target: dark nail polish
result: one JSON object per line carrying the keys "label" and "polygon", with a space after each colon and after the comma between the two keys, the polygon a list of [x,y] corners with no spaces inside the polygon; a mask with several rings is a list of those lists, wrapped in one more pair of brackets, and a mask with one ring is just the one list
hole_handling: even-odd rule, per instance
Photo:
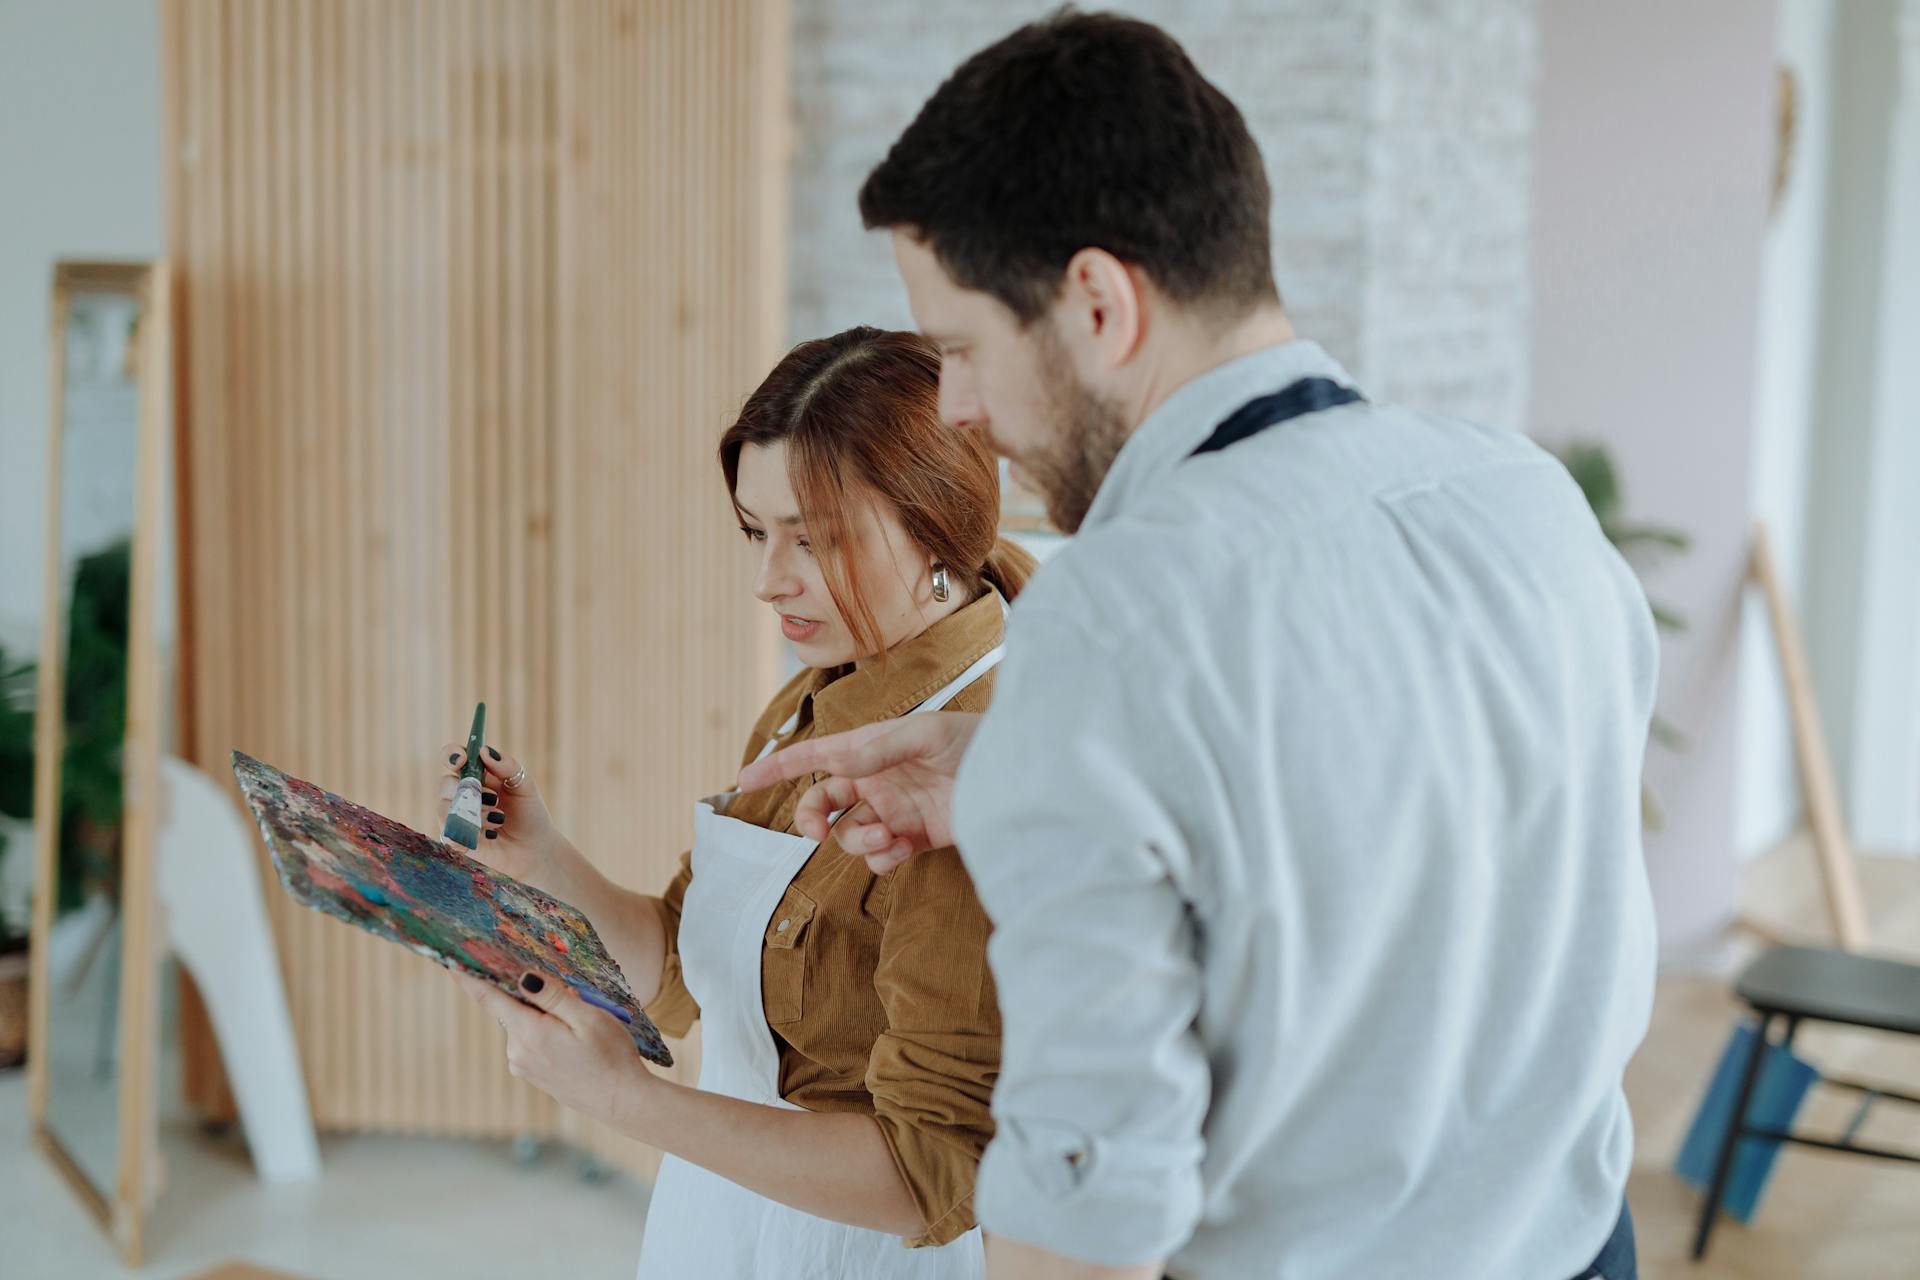
{"label": "dark nail polish", "polygon": [[498,750],[491,747],[487,748],[488,753],[495,762],[502,761],[502,755]]}
{"label": "dark nail polish", "polygon": [[485,838],[490,840],[498,838],[499,833],[495,830],[490,829],[485,831]]}
{"label": "dark nail polish", "polygon": [[448,759],[448,764],[458,764],[460,757],[460,752],[451,753]]}
{"label": "dark nail polish", "polygon": [[522,987],[530,993],[539,993],[545,986],[544,980],[537,975],[530,973],[524,975],[521,981]]}
{"label": "dark nail polish", "polygon": [[506,820],[506,816],[503,812],[497,811],[492,811],[487,816],[487,820],[489,824],[496,825],[503,825]]}
{"label": "dark nail polish", "polygon": [[490,791],[482,791],[482,797],[483,803],[490,805],[497,804],[499,799],[497,793]]}

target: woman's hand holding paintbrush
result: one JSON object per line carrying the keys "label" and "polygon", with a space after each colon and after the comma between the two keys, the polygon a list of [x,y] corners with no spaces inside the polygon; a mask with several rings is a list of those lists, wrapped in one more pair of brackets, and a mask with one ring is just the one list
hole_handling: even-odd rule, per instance
{"label": "woman's hand holding paintbrush", "polygon": [[[489,745],[479,751],[483,768],[482,817],[483,836],[474,850],[460,850],[479,861],[577,908],[588,917],[601,941],[627,978],[636,999],[644,1006],[658,994],[665,960],[665,927],[657,899],[624,889],[606,878],[558,829],[536,782],[518,759]],[[451,742],[440,749],[438,757],[447,773],[440,790],[442,821],[446,816],[468,758],[465,747]]]}
{"label": "woman's hand holding paintbrush", "polygon": [[[565,836],[558,830],[538,787],[518,761],[490,746],[481,749],[480,760],[483,769],[482,814],[483,838],[470,856],[508,875],[541,888],[568,855],[579,856]],[[459,778],[468,763],[465,747],[450,743],[440,752],[448,774],[441,787],[441,816],[443,823],[456,792]]]}

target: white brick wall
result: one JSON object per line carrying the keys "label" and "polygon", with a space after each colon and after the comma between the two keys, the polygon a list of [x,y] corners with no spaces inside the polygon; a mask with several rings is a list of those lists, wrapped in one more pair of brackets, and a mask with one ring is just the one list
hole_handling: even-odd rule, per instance
{"label": "white brick wall", "polygon": [[1534,44],[1535,18],[1531,0],[1383,0],[1375,9],[1370,124],[1365,299],[1358,361],[1376,395],[1501,425],[1521,426],[1527,397]]}
{"label": "white brick wall", "polygon": [[[1276,274],[1299,330],[1323,342],[1376,396],[1517,426],[1526,391],[1527,244],[1534,22],[1532,0],[1214,0],[1205,4],[1150,0],[1120,7],[1166,27],[1242,110],[1266,158],[1273,190]],[[864,322],[909,328],[911,322],[883,235],[862,232],[856,206],[857,187],[933,89],[967,55],[1054,6],[1030,0],[985,0],[935,7],[894,0],[793,0],[795,151],[790,325],[795,340]]]}

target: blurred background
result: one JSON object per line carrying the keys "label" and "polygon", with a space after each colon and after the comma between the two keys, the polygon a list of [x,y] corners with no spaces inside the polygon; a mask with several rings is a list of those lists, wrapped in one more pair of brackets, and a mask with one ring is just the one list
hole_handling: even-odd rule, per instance
{"label": "blurred background", "polygon": [[[588,1127],[507,1078],[493,1029],[432,967],[292,904],[250,843],[237,864],[203,856],[183,813],[236,747],[419,825],[436,809],[439,743],[460,737],[475,698],[491,702],[494,738],[536,763],[561,822],[613,874],[662,886],[690,835],[689,801],[720,786],[787,659],[750,598],[712,451],[732,411],[789,343],[859,323],[912,327],[885,240],[861,231],[853,193],[922,101],[961,58],[1050,6],[1001,0],[934,6],[877,0],[0,0],[0,835],[0,1052],[28,1035],[28,967],[47,965],[45,1044],[75,1043],[39,1098],[22,1070],[0,1071],[0,1227],[10,1275],[192,1275],[239,1260],[301,1276],[629,1274],[655,1157]],[[1272,176],[1277,279],[1298,327],[1347,365],[1370,394],[1526,432],[1562,453],[1643,575],[1664,624],[1660,728],[1647,756],[1647,846],[1664,966],[1654,1030],[1632,1076],[1644,1275],[1920,1276],[1920,1173],[1798,1148],[1781,1154],[1764,1210],[1685,1264],[1698,1197],[1670,1168],[1736,1014],[1727,979],[1758,938],[1804,938],[1920,953],[1920,0],[1455,0],[1160,0],[1121,7],[1166,26],[1247,115]],[[35,885],[34,716],[59,705],[67,733],[53,885]],[[1920,1056],[1896,1038],[1810,1033],[1813,1052],[1915,1089]],[[126,800],[153,839],[121,838],[119,741],[136,729],[157,754],[153,791]],[[1757,524],[1794,625],[1785,644],[1752,572]],[[290,1154],[275,1167],[234,1076],[254,1077]],[[82,664],[82,621],[128,601],[133,614],[106,633],[106,668]],[[122,288],[56,263],[166,263]],[[127,949],[157,958],[149,994],[113,981]],[[195,919],[255,940],[194,960]],[[43,1103],[71,1156],[36,1154],[29,1115]],[[64,684],[35,683],[49,635],[65,637]],[[52,954],[26,958],[33,895],[41,895]],[[1920,1141],[1913,1117],[1875,1111],[1874,1132]],[[240,995],[200,990],[235,968],[259,979]],[[1008,515],[1042,554],[1057,540]]]}

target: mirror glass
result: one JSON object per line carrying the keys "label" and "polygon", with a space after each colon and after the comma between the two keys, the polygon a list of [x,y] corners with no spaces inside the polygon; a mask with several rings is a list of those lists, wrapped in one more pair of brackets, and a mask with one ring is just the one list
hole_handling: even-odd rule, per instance
{"label": "mirror glass", "polygon": [[138,291],[88,287],[64,294],[64,384],[58,417],[60,468],[58,570],[61,586],[63,747],[60,762],[53,928],[48,940],[49,1006],[47,1055],[48,1128],[99,1192],[111,1197],[119,1165],[119,1098],[123,761],[128,702],[130,587],[138,466],[142,298]]}

